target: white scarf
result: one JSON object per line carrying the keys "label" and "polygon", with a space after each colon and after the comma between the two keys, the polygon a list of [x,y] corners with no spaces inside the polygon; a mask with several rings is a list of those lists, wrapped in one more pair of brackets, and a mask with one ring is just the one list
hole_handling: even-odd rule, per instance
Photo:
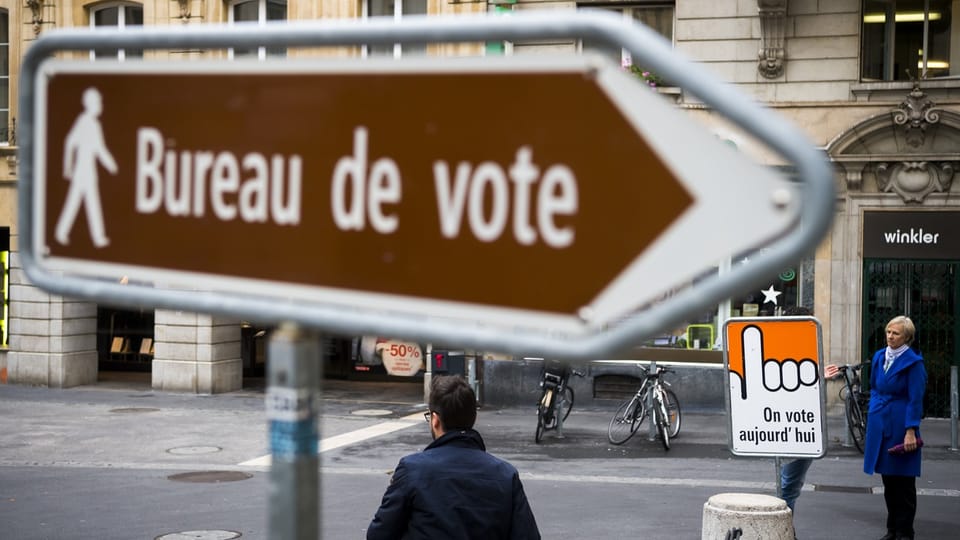
{"label": "white scarf", "polygon": [[888,346],[886,349],[885,353],[884,372],[888,371],[894,360],[898,357],[909,348],[907,344],[904,344],[896,349],[892,349]]}

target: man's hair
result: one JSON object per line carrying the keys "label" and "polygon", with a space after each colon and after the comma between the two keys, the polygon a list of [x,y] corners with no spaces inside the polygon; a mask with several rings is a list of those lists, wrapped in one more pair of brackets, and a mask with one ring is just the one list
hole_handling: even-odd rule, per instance
{"label": "man's hair", "polygon": [[808,316],[812,315],[812,310],[806,307],[802,306],[792,306],[786,308],[783,313],[786,316]]}
{"label": "man's hair", "polygon": [[476,397],[474,392],[461,375],[452,376],[434,376],[431,381],[430,390],[429,408],[438,415],[444,431],[459,429],[469,429],[473,427],[476,420]]}

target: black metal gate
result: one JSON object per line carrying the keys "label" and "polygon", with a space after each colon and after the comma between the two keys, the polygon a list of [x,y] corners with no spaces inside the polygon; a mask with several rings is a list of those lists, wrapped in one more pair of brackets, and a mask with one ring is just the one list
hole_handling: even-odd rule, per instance
{"label": "black metal gate", "polygon": [[886,346],[885,325],[894,316],[905,314],[913,320],[917,330],[913,346],[922,354],[928,377],[927,390],[924,406],[925,415],[931,417],[950,417],[950,365],[960,365],[957,346],[960,341],[960,318],[957,313],[957,302],[960,297],[960,282],[957,278],[960,262],[902,260],[898,259],[864,259],[863,279],[862,350],[866,361],[876,351]]}

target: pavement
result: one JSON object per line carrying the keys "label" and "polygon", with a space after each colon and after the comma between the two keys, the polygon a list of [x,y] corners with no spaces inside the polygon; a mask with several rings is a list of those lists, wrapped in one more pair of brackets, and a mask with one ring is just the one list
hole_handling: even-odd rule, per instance
{"label": "pavement", "polygon": [[[243,391],[207,396],[152,391],[147,377],[126,375],[103,379],[98,385],[61,389],[0,385],[0,524],[1,538],[120,538],[193,539],[268,538],[265,521],[269,463],[263,383],[255,380]],[[643,429],[627,443],[617,447],[606,441],[606,426],[617,403],[576,406],[564,426],[564,436],[548,430],[541,444],[534,443],[535,407],[481,408],[477,425],[490,451],[516,465],[520,473],[545,538],[699,538],[703,503],[713,494],[728,492],[776,494],[773,459],[734,457],[727,448],[727,420],[723,411],[683,410],[681,432],[668,453]],[[428,443],[421,384],[326,380],[321,391],[320,434],[323,538],[361,538],[397,460]],[[846,445],[842,416],[828,416],[828,453],[810,469],[795,521],[798,538],[877,538],[883,534],[883,505],[879,477],[862,474],[858,450]],[[924,474],[919,480],[918,538],[956,538],[960,517],[960,455],[951,448],[951,424],[945,419],[924,419]],[[137,515],[138,520],[89,515],[89,499]],[[131,484],[154,485],[148,504],[124,495]],[[56,512],[50,512],[49,493],[73,494],[57,500]],[[209,492],[180,486],[183,479],[208,486]]]}

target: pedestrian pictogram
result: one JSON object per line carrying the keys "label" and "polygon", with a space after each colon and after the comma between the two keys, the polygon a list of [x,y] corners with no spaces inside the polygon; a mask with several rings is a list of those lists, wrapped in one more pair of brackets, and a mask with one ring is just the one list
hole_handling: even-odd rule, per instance
{"label": "pedestrian pictogram", "polygon": [[726,394],[730,424],[730,446],[733,453],[739,455],[821,457],[825,451],[825,418],[823,412],[824,387],[821,374],[822,357],[819,321],[811,317],[785,317],[781,318],[738,318],[727,321],[724,331],[725,367],[729,382]]}
{"label": "pedestrian pictogram", "polygon": [[99,248],[107,246],[110,242],[105,232],[104,219],[101,203],[98,166],[102,166],[112,174],[117,174],[117,166],[105,143],[99,119],[102,111],[102,98],[100,93],[94,86],[83,91],[83,110],[76,118],[64,142],[63,178],[70,182],[70,187],[56,226],[56,239],[59,244],[69,245],[70,234],[81,206],[85,207],[87,221],[93,246]]}

